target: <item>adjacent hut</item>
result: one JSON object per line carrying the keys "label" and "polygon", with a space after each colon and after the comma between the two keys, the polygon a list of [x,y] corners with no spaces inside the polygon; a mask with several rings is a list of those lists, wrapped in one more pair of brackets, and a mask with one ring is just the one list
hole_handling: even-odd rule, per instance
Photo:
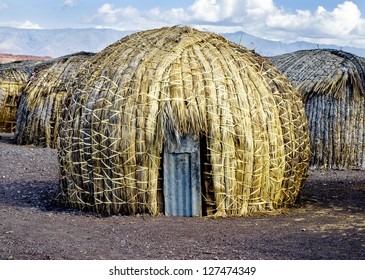
{"label": "adjacent hut", "polygon": [[310,140],[312,148],[312,159],[310,164],[311,168],[332,169],[365,169],[365,70],[365,59],[343,51],[328,49],[316,49],[299,51],[270,58],[274,65],[282,71],[300,92],[304,103],[309,125]]}
{"label": "adjacent hut", "polygon": [[30,73],[25,69],[19,69],[15,67],[13,63],[9,64],[0,66],[0,132],[8,132],[6,133],[14,132],[16,124],[16,119],[17,105],[21,91],[26,84],[28,78]]}
{"label": "adjacent hut", "polygon": [[244,216],[254,212],[266,212],[293,205],[307,175],[310,151],[304,107],[299,94],[285,77],[278,72],[268,61],[254,53],[215,34],[198,31],[189,27],[173,27],[135,33],[111,45],[89,60],[76,75],[74,83],[66,100],[59,131],[59,156],[61,189],[69,206],[95,211],[102,214],[132,214],[143,213],[185,216]]}
{"label": "adjacent hut", "polygon": [[41,67],[47,62],[41,61],[18,61],[4,64],[0,64],[0,132],[5,132],[10,133],[15,131],[17,116],[17,107],[21,93],[26,85],[28,80],[32,73],[36,69]]}
{"label": "adjacent hut", "polygon": [[94,54],[82,52],[55,59],[53,63],[47,67],[39,71],[34,73],[27,85],[24,89],[20,98],[19,107],[17,113],[17,123],[15,135],[16,144],[31,144],[56,148],[58,128],[62,104],[66,96],[67,84],[71,81],[76,71],[86,59],[90,58]]}

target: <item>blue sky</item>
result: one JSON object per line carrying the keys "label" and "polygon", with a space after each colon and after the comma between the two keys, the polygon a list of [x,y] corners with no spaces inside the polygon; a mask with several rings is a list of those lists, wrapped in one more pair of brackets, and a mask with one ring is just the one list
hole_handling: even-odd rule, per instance
{"label": "blue sky", "polygon": [[113,0],[30,0],[26,1],[12,0],[0,0],[0,26],[8,26],[20,28],[111,28],[121,30],[142,30],[180,24],[187,25],[214,32],[228,32],[243,31],[262,38],[290,42],[301,40],[316,43],[322,43],[353,46],[365,48],[365,0],[342,1],[330,0],[186,0],[179,1],[171,0],[162,1],[152,0],[117,1]]}

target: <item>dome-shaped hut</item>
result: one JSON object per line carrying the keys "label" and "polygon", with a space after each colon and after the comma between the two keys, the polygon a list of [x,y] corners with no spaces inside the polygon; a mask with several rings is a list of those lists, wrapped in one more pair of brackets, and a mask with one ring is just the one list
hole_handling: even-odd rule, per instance
{"label": "dome-shaped hut", "polygon": [[16,121],[17,103],[22,89],[26,84],[29,74],[25,69],[17,69],[12,67],[13,64],[8,64],[6,68],[4,65],[0,68],[0,132],[11,132],[15,131]]}
{"label": "dome-shaped hut", "polygon": [[41,61],[17,61],[4,64],[0,64],[0,132],[14,132],[15,130],[17,118],[17,108],[20,96],[24,88],[27,84],[28,80],[32,73],[35,69],[43,67],[47,62]]}
{"label": "dome-shaped hut", "polygon": [[266,211],[293,205],[307,175],[310,150],[304,108],[299,94],[291,85],[289,81],[264,59],[254,53],[215,34],[203,32],[187,27],[174,27],[140,32],[124,38],[106,48],[87,62],[78,73],[66,100],[59,132],[59,159],[61,174],[61,188],[69,205],[106,214],[131,214],[142,213],[191,216],[225,216],[236,215],[243,216],[253,212]]}
{"label": "dome-shaped hut", "polygon": [[84,61],[95,54],[89,53],[81,52],[55,59],[53,63],[46,67],[34,73],[27,85],[23,90],[21,95],[17,113],[17,122],[15,134],[15,139],[17,144],[32,144],[56,148],[59,121],[62,108],[62,104],[66,96],[67,84],[71,81],[75,73]]}
{"label": "dome-shaped hut", "polygon": [[270,58],[272,62],[293,84],[301,93],[308,121],[310,139],[312,150],[311,168],[334,169],[365,169],[365,120],[364,116],[365,110],[365,59],[343,51],[328,49],[317,49],[315,50],[304,50],[277,56]]}

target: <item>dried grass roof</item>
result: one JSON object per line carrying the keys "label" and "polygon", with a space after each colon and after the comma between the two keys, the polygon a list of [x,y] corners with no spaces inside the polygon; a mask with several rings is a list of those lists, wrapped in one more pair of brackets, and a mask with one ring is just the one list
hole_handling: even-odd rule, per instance
{"label": "dried grass roof", "polygon": [[34,60],[30,61],[19,61],[2,64],[0,64],[0,131],[10,132],[14,132],[16,124],[17,112],[17,107],[20,96],[23,90],[27,83],[29,78],[33,72],[39,71],[49,66],[56,61],[55,59],[47,61],[38,61]]}
{"label": "dried grass roof", "polygon": [[59,154],[62,190],[69,204],[75,207],[111,214],[119,213],[132,214],[143,212],[157,214],[163,210],[161,179],[162,165],[161,154],[165,144],[175,145],[183,134],[192,134],[206,143],[204,176],[206,183],[202,193],[205,203],[213,209],[206,214],[219,216],[232,215],[246,215],[251,212],[268,211],[293,204],[305,179],[309,158],[309,143],[306,120],[300,96],[287,79],[262,57],[215,34],[200,31],[187,27],[173,27],[141,32],[128,36],[106,48],[88,61],[78,73],[66,100],[59,132]]}
{"label": "dried grass roof", "polygon": [[346,52],[328,49],[301,51],[274,57],[270,59],[293,83],[300,91],[304,102],[309,125],[310,139],[312,150],[311,167],[325,169],[365,169],[365,147],[364,143],[365,129],[365,59]]}
{"label": "dried grass roof", "polygon": [[15,127],[16,121],[16,113],[18,98],[20,94],[22,89],[26,84],[29,73],[23,69],[13,68],[8,65],[1,65],[0,68],[0,132],[12,132]]}
{"label": "dried grass roof", "polygon": [[16,131],[15,136],[17,144],[29,144],[42,145],[54,148],[56,147],[57,136],[59,120],[63,102],[66,95],[67,88],[67,84],[72,81],[74,75],[83,62],[95,54],[84,52],[77,53],[61,57],[53,60],[52,63],[45,64],[35,72],[33,76],[23,91],[19,105]]}
{"label": "dried grass roof", "polygon": [[25,60],[23,61],[17,61],[0,64],[0,74],[4,71],[11,70],[16,70],[22,72],[24,72],[30,74],[38,69],[40,69],[46,66],[47,65],[52,63],[52,60],[28,60],[30,61]]}
{"label": "dried grass roof", "polygon": [[363,58],[347,52],[331,49],[318,49],[314,50],[304,50],[277,56],[269,58],[272,62],[294,85],[302,94],[305,101],[310,94],[328,94],[337,98],[342,98],[345,96],[346,86],[348,82],[352,85],[352,90],[354,98],[358,97],[365,94],[365,58]]}

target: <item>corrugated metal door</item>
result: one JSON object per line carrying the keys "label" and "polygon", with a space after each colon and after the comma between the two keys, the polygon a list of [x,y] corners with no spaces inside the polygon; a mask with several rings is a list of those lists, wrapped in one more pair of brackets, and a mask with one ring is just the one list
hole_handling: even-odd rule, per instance
{"label": "corrugated metal door", "polygon": [[163,185],[165,208],[165,214],[171,216],[201,216],[201,188],[200,155],[200,145],[198,140],[190,136],[185,136],[180,139],[180,143],[178,146],[171,148],[165,148],[163,162],[164,166],[163,175]]}

